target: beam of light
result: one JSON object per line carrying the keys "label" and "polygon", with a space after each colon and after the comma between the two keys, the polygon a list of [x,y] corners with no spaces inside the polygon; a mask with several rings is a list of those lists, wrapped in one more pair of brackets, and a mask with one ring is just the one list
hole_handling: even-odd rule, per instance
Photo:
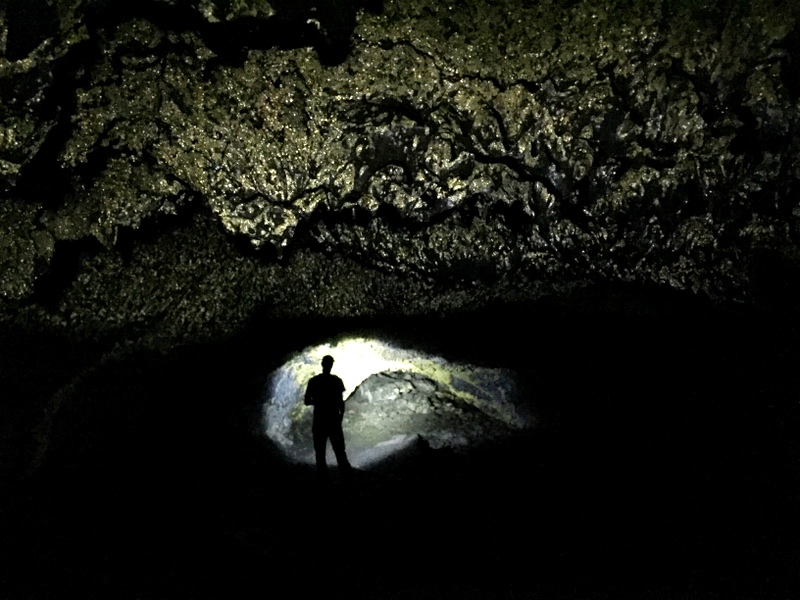
{"label": "beam of light", "polygon": [[[307,417],[311,409],[303,405],[305,386],[310,378],[321,371],[321,359],[328,354],[334,357],[333,373],[342,378],[346,388],[345,397],[349,397],[370,376],[380,373],[412,373],[433,383],[437,389],[511,428],[521,428],[531,425],[531,419],[516,402],[516,380],[511,372],[501,369],[491,369],[453,362],[418,351],[399,347],[378,339],[355,336],[328,342],[307,348],[293,355],[280,367],[272,373],[264,393],[263,418],[265,434],[276,443],[291,461],[313,463],[313,449],[308,442],[300,443],[292,432],[298,421]],[[413,424],[419,425],[419,414],[407,420],[392,420],[392,432],[387,428],[382,439],[370,447],[356,447],[359,457],[350,457],[355,466],[364,467],[405,449],[420,438]],[[373,418],[365,425],[376,435],[380,436],[384,424]],[[345,427],[345,439],[357,437]],[[450,435],[453,440],[459,439],[458,431]],[[348,411],[346,417],[359,418]],[[348,454],[353,446],[348,441]]]}

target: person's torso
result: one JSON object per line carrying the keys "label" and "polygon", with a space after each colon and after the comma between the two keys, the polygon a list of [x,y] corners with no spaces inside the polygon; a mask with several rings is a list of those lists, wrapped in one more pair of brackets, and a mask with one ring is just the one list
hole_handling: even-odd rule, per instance
{"label": "person's torso", "polygon": [[339,407],[343,399],[344,386],[342,380],[335,375],[323,373],[314,377],[309,383],[314,404],[314,411],[315,417],[323,415],[338,415],[339,411]]}

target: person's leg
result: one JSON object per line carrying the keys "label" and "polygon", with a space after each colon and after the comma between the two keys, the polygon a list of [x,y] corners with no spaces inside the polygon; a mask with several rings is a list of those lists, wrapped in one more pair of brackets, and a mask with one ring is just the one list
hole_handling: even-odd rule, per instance
{"label": "person's leg", "polygon": [[316,459],[316,466],[318,474],[323,475],[327,475],[326,449],[328,434],[326,428],[319,426],[314,426],[312,430]]}
{"label": "person's leg", "polygon": [[330,436],[331,444],[336,457],[338,466],[344,476],[349,476],[351,470],[351,466],[346,455],[344,438],[342,429],[340,424],[331,427]]}

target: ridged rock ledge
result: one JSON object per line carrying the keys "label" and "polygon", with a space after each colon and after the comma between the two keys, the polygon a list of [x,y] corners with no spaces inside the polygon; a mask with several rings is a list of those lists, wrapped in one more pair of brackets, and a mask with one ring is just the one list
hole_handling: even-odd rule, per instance
{"label": "ridged rock ledge", "polygon": [[250,0],[153,0],[122,11],[102,0],[14,0],[0,11],[0,190],[0,294],[3,318],[68,330],[86,336],[147,333],[170,340],[213,336],[235,329],[258,309],[274,315],[438,314],[567,292],[590,284],[623,283],[682,291],[717,302],[757,300],[763,264],[780,290],[797,270],[799,156],[800,30],[792,3],[669,0],[560,2],[301,2]]}

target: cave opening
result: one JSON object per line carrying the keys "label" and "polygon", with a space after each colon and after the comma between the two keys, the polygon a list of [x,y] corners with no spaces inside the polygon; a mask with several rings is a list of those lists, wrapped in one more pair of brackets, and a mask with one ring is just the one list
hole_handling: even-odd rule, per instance
{"label": "cave opening", "polygon": [[264,394],[263,416],[265,433],[292,460],[309,464],[314,462],[313,442],[310,435],[312,410],[303,405],[304,387],[324,355],[335,357],[335,374],[345,381],[345,411],[343,421],[350,461],[357,468],[366,468],[399,452],[407,451],[418,446],[467,450],[469,446],[507,435],[532,426],[531,408],[513,372],[506,369],[454,363],[440,357],[413,350],[375,338],[344,334],[337,340],[312,346],[294,354],[270,375]]}

